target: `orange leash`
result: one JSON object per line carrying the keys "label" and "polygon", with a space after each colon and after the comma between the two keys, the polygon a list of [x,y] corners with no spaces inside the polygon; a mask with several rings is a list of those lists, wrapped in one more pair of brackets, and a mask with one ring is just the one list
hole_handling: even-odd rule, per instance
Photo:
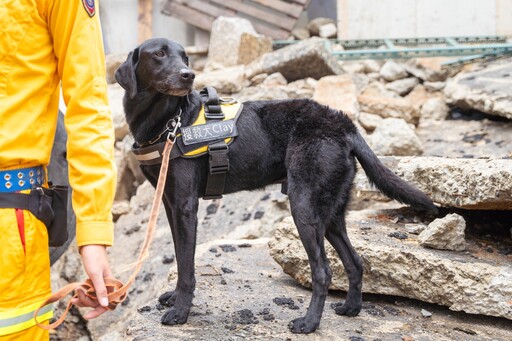
{"label": "orange leash", "polygon": [[[105,284],[107,288],[107,295],[109,303],[108,310],[114,310],[118,304],[122,302],[126,299],[128,290],[134,281],[142,266],[143,262],[149,255],[149,248],[152,241],[159,212],[160,204],[162,198],[169,166],[169,161],[170,155],[174,142],[168,138],[163,151],[162,162],[155,194],[153,199],[148,226],[144,242],[136,262],[134,265],[135,268],[129,280],[124,284],[119,280],[112,278],[105,278]],[[68,284],[49,297],[34,313],[34,319],[39,327],[47,330],[54,329],[60,325],[64,320],[72,305],[71,298],[68,302],[66,309],[59,319],[53,323],[48,325],[43,325],[37,321],[37,317],[39,310],[48,304],[56,302],[62,299],[69,294],[79,288],[83,289],[89,298],[96,300],[96,294],[91,281],[88,278],[84,283],[76,282]],[[77,297],[76,292],[73,297]]]}

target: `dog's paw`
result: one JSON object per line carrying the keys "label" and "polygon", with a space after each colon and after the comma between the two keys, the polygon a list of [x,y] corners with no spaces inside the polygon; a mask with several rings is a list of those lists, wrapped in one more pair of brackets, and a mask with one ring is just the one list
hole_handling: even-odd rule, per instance
{"label": "dog's paw", "polygon": [[171,307],[174,306],[174,305],[176,301],[177,295],[176,291],[168,291],[170,292],[166,292],[159,297],[158,299],[159,303],[165,306]]}
{"label": "dog's paw", "polygon": [[182,324],[186,323],[188,318],[189,312],[182,309],[181,310],[177,309],[174,307],[172,307],[165,312],[161,319],[161,323],[165,325],[173,325]]}
{"label": "dog's paw", "polygon": [[333,306],[334,310],[337,315],[348,316],[352,316],[350,317],[356,316],[360,313],[361,309],[361,304],[350,304],[346,302],[342,304],[341,303],[334,305]]}
{"label": "dog's paw", "polygon": [[302,317],[291,321],[289,324],[289,328],[293,333],[304,334],[308,334],[313,332],[317,329],[319,325],[319,321],[309,321],[306,317]]}

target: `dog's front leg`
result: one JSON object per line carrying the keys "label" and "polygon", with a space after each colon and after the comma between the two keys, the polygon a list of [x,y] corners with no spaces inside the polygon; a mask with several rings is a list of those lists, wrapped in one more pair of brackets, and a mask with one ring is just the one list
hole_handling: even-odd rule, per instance
{"label": "dog's front leg", "polygon": [[172,200],[174,204],[170,204],[169,200],[164,199],[164,203],[170,224],[174,242],[177,263],[178,277],[175,290],[164,294],[159,299],[160,303],[172,307],[166,311],[161,320],[162,324],[171,325],[186,323],[192,303],[196,281],[194,271],[194,260],[196,241],[198,199],[189,197]]}

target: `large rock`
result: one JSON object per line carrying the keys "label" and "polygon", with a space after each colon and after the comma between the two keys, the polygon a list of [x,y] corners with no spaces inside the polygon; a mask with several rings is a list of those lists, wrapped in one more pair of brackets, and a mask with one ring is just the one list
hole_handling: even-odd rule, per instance
{"label": "large rock", "polygon": [[386,88],[397,93],[402,96],[406,95],[412,91],[415,86],[419,83],[418,79],[414,77],[407,77],[409,78],[400,79],[386,84]]}
{"label": "large rock", "polygon": [[397,63],[393,61],[388,61],[381,67],[380,72],[380,74],[383,79],[389,82],[395,81],[397,80],[407,78],[408,74],[406,70],[402,65]]}
{"label": "large rock", "polygon": [[443,218],[436,219],[432,222],[419,234],[418,238],[420,245],[431,248],[442,250],[462,251],[466,249],[465,240],[465,233],[466,223],[463,217],[454,213],[455,214],[450,214]]}
{"label": "large rock", "polygon": [[358,118],[358,120],[361,125],[365,130],[369,132],[373,132],[382,122],[384,119],[381,117],[377,115],[365,113],[366,112],[361,112]]}
{"label": "large rock", "polygon": [[280,72],[288,81],[292,81],[309,77],[319,79],[325,76],[339,74],[343,72],[338,64],[337,60],[331,53],[327,47],[324,39],[316,38],[311,38],[265,54],[247,66],[246,71],[246,76],[249,80],[256,75],[262,73],[271,74],[275,72]]}
{"label": "large rock", "polygon": [[[387,157],[380,160],[396,174],[405,180],[415,184],[419,189],[428,194],[431,199],[442,206],[476,210],[510,210],[512,206],[512,160],[500,159],[455,159],[432,157],[405,157],[399,158]],[[368,184],[364,172],[360,171],[356,177],[355,186],[355,191],[362,196],[373,196],[379,191]]]}
{"label": "large rock", "polygon": [[384,118],[399,118],[403,119],[409,123],[417,124],[419,120],[419,112],[418,108],[410,103],[407,99],[364,95],[364,94],[357,97],[360,105],[360,109],[365,112],[378,115]]}
{"label": "large rock", "polygon": [[448,81],[444,90],[448,103],[463,108],[469,108],[481,111],[491,115],[501,116],[512,120],[512,62],[508,62],[478,71],[465,73],[460,74]]}
{"label": "large rock", "polygon": [[110,54],[106,55],[105,59],[106,67],[106,79],[108,84],[113,84],[117,82],[115,78],[115,72],[120,65],[125,61],[127,57],[127,53],[113,53],[115,54]]}
{"label": "large rock", "polygon": [[420,116],[421,114],[420,120],[428,119],[437,120],[443,120],[447,118],[449,114],[450,109],[449,108],[443,99],[438,97],[428,99],[421,107]]}
{"label": "large rock", "polygon": [[324,17],[318,17],[313,19],[308,23],[307,27],[309,31],[312,36],[319,36],[321,31],[321,28],[326,25],[330,24],[335,25],[335,21],[333,19]]}
{"label": "large rock", "polygon": [[237,17],[218,17],[213,23],[210,38],[208,57],[207,70],[211,64],[219,64],[227,67],[242,64],[248,64],[263,54],[272,51],[272,42],[271,38],[258,34],[249,20]]}
{"label": "large rock", "polygon": [[432,82],[445,81],[450,74],[450,71],[446,69],[441,69],[441,63],[446,59],[440,58],[422,58],[418,59],[411,59],[401,65],[406,69],[407,72],[424,81]]}
{"label": "large rock", "polygon": [[378,155],[390,155],[401,156],[422,155],[423,149],[420,140],[409,124],[402,119],[392,118],[387,118],[382,120],[373,132],[370,138],[370,143],[374,152]]}
{"label": "large rock", "polygon": [[145,178],[140,168],[139,163],[131,151],[134,141],[133,137],[131,135],[127,135],[122,141],[116,143],[115,155],[117,170],[117,179],[115,201],[129,201],[132,196],[136,193],[137,187],[145,181]]}
{"label": "large rock", "polygon": [[[447,306],[452,310],[502,317],[512,320],[512,308],[510,301],[512,294],[512,266],[505,255],[498,260],[479,254],[476,246],[471,247],[470,254],[441,251],[419,247],[415,235],[407,235],[403,226],[392,222],[394,217],[378,211],[355,211],[349,213],[346,225],[352,244],[363,260],[364,270],[362,292],[406,297]],[[310,269],[307,257],[291,217],[278,224],[273,237],[269,243],[271,255],[281,266],[283,270],[301,284],[307,287],[311,287]],[[326,251],[333,274],[331,289],[347,291],[349,285],[342,263],[332,247],[326,242]],[[393,232],[408,236],[405,240],[394,238]]]}
{"label": "large rock", "polygon": [[208,72],[201,73],[196,76],[194,83],[195,88],[199,90],[206,86],[213,86],[220,94],[232,94],[241,91],[248,81],[244,74],[244,65],[239,65]]}
{"label": "large rock", "polygon": [[352,119],[357,119],[359,112],[359,105],[357,99],[357,90],[352,77],[350,74],[344,74],[342,75],[322,77],[317,83],[313,99],[320,103],[344,112]]}

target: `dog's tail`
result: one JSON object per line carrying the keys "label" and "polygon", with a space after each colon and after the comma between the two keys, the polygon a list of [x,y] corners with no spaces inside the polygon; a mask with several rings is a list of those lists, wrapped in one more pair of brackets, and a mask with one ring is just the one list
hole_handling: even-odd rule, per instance
{"label": "dog's tail", "polygon": [[437,212],[437,208],[433,203],[429,197],[400,178],[387,168],[382,163],[377,157],[360,134],[357,131],[353,136],[353,152],[364,170],[371,184],[375,185],[383,194],[402,203],[418,208],[425,209],[433,213]]}

